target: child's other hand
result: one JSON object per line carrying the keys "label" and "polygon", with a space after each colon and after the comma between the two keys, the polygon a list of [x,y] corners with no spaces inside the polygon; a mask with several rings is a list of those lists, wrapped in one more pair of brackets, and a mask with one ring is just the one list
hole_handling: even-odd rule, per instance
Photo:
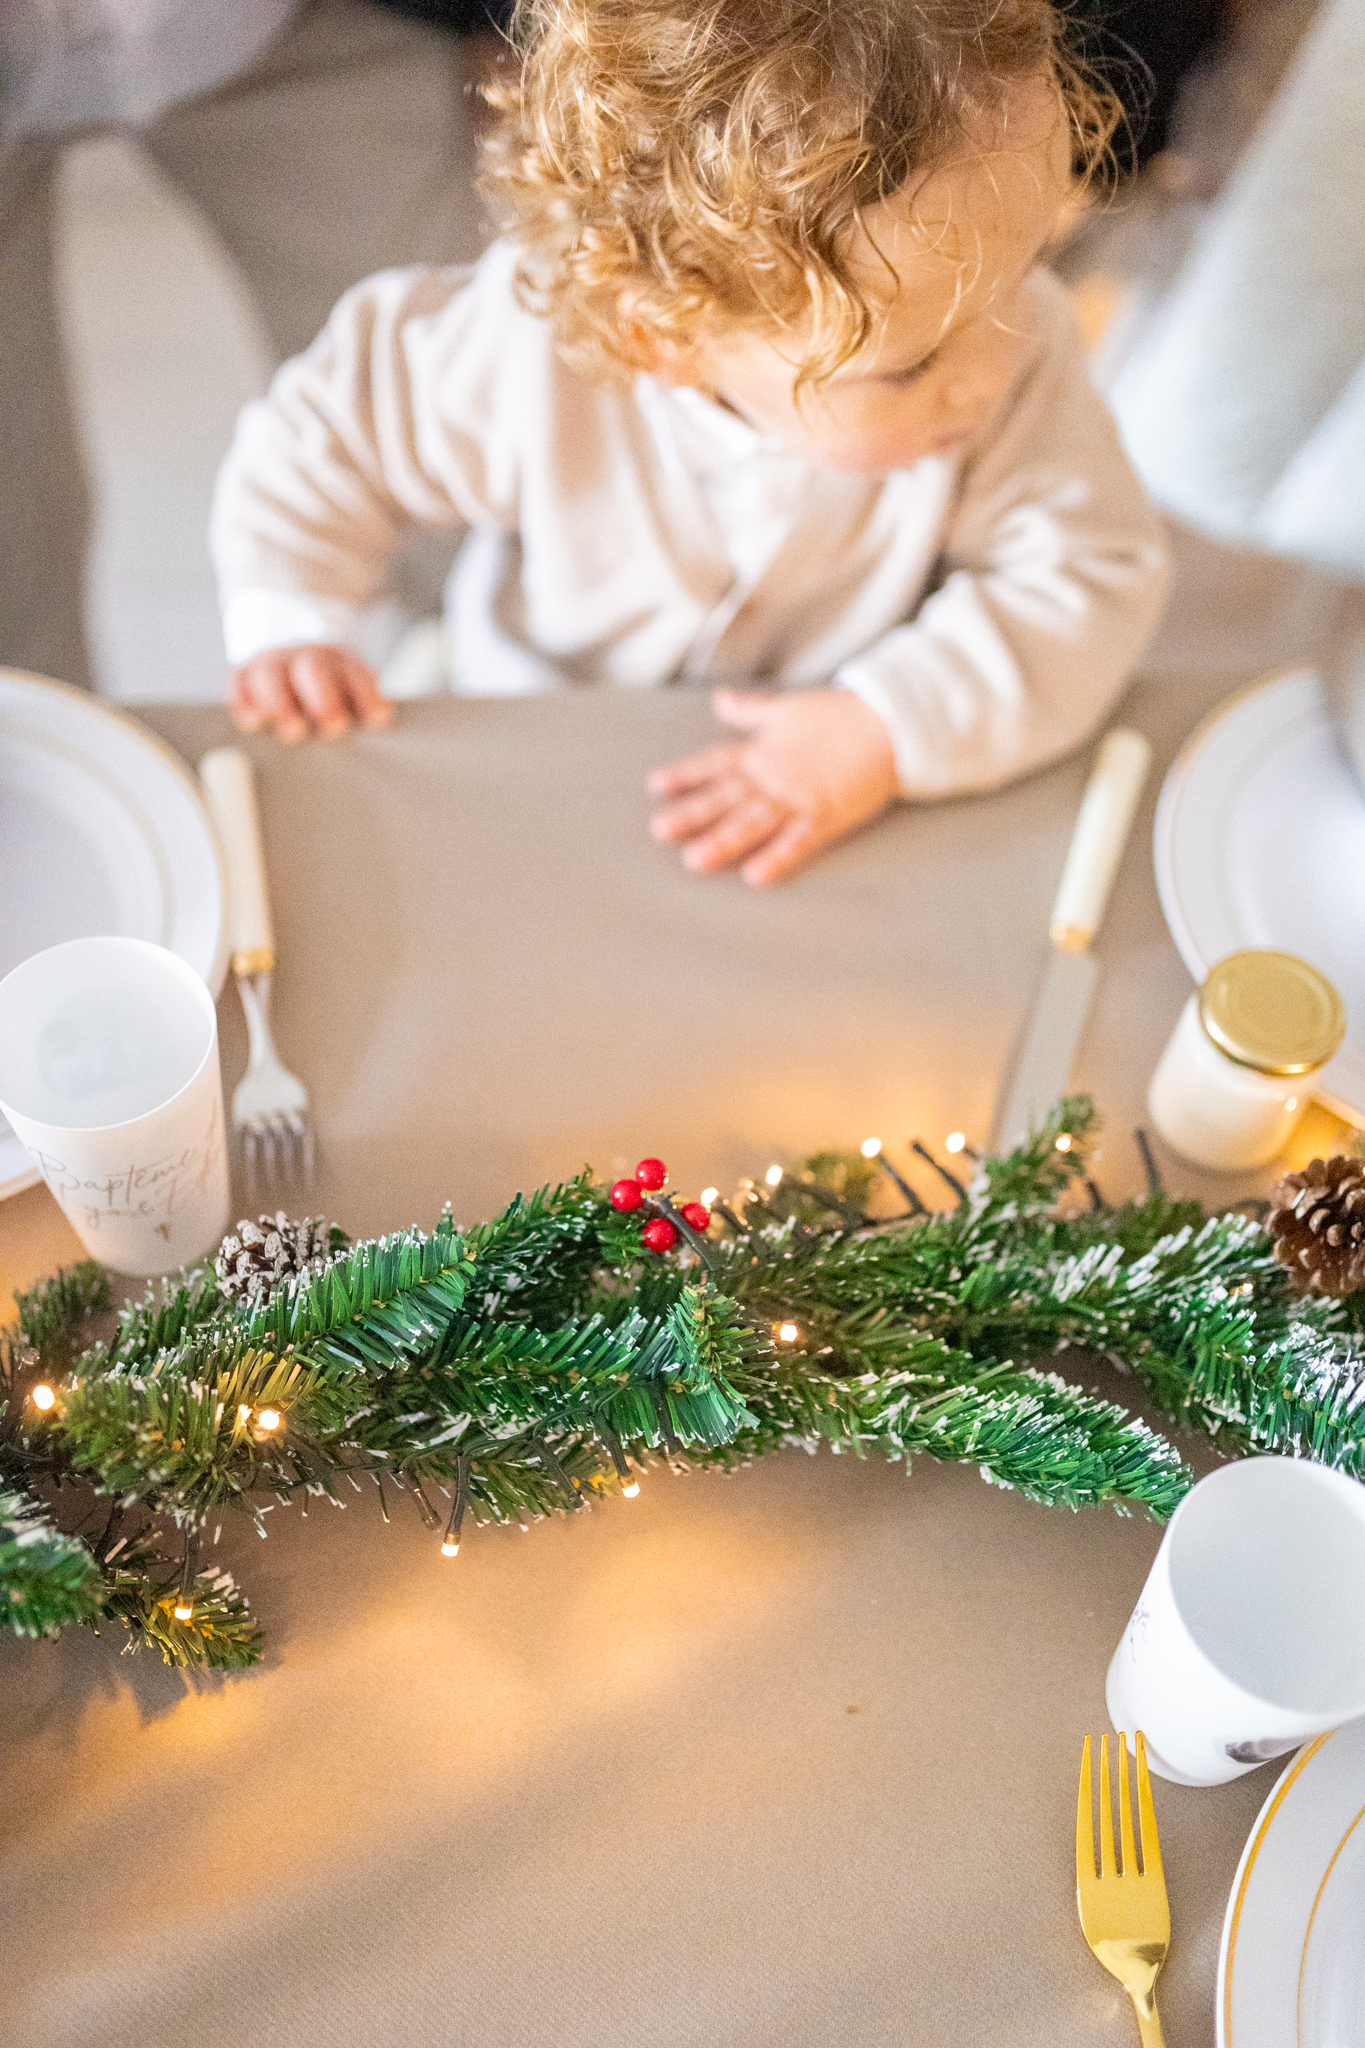
{"label": "child's other hand", "polygon": [[763,885],[785,878],[826,844],[876,816],[898,792],[895,762],[887,730],[875,713],[850,691],[831,689],[789,694],[718,690],[712,700],[718,718],[747,734],[741,741],[713,746],[695,756],[652,772],[646,782],[649,793],[665,800],[651,822],[654,838],[684,847],[684,865],[706,874],[739,865],[746,882]]}
{"label": "child's other hand", "polygon": [[381,696],[376,674],[362,658],[346,649],[332,645],[301,645],[262,652],[234,671],[230,681],[229,706],[234,722],[244,733],[271,729],[281,741],[296,742],[315,732],[328,739],[346,734],[353,722],[366,727],[383,727],[391,716],[391,704]]}

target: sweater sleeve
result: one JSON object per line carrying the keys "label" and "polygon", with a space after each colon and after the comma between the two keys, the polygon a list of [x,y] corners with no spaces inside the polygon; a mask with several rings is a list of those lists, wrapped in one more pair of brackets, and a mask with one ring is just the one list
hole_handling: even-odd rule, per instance
{"label": "sweater sleeve", "polygon": [[1161,527],[1122,451],[1112,419],[1090,380],[1083,344],[1061,286],[1039,273],[1029,286],[1041,333],[1041,349],[1016,385],[987,445],[968,461],[945,537],[935,586],[910,622],[890,632],[841,669],[836,681],[857,693],[880,716],[891,734],[903,795],[927,798],[990,788],[1060,758],[1093,732],[1113,705],[1164,608],[1168,577]]}
{"label": "sweater sleeve", "polygon": [[458,531],[472,524],[505,524],[510,452],[493,447],[491,424],[499,415],[492,384],[505,372],[507,334],[496,344],[509,300],[478,273],[447,270],[379,273],[346,293],[315,343],[280,369],[266,397],[245,407],[217,481],[210,530],[210,548],[236,653],[280,642],[272,621],[284,632],[305,616],[334,624],[322,637],[344,637],[343,624],[381,592],[398,537],[413,524]]}

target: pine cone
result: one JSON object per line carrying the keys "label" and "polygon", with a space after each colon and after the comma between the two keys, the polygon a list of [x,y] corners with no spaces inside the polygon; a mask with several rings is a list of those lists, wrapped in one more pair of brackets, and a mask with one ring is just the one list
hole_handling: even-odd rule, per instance
{"label": "pine cone", "polygon": [[247,1219],[238,1223],[235,1233],[224,1238],[214,1265],[224,1295],[243,1306],[252,1309],[268,1299],[280,1285],[301,1275],[316,1273],[327,1263],[342,1235],[318,1217],[291,1221],[282,1210],[273,1217],[262,1216],[254,1223]]}
{"label": "pine cone", "polygon": [[1340,1155],[1327,1161],[1315,1157],[1302,1172],[1284,1175],[1272,1191],[1272,1207],[1266,1223],[1275,1240],[1274,1256],[1289,1269],[1292,1281],[1301,1291],[1343,1296],[1365,1287],[1365,1161]]}

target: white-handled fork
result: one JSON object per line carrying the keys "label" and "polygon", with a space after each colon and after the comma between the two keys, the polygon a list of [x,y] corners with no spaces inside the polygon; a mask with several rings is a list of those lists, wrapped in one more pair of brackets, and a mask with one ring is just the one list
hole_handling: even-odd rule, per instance
{"label": "white-handled fork", "polygon": [[233,1125],[241,1141],[247,1188],[254,1192],[259,1181],[308,1178],[314,1164],[314,1138],[305,1086],[279,1059],[269,1025],[270,979],[276,959],[252,769],[247,755],[238,748],[220,748],[207,753],[200,762],[200,776],[223,847],[228,871],[232,965],[249,1032],[248,1068],[233,1095]]}

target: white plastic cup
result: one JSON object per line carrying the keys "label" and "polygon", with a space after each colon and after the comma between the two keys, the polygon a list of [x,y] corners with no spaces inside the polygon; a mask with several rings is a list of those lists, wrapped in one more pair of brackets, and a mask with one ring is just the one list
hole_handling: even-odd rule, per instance
{"label": "white plastic cup", "polygon": [[215,1247],[228,1227],[230,1200],[215,1009],[208,990],[193,969],[165,948],[140,940],[107,937],[74,940],[34,955],[0,981],[0,1106],[91,1256],[121,1273],[152,1277],[195,1262]]}
{"label": "white plastic cup", "polygon": [[1150,1767],[1168,1780],[1193,1786],[1223,1783],[1365,1713],[1365,1485],[1307,1460],[1266,1457],[1226,1465],[1193,1488],[1174,1514],[1133,1615],[1109,1667],[1105,1701],[1114,1729],[1143,1730]]}

